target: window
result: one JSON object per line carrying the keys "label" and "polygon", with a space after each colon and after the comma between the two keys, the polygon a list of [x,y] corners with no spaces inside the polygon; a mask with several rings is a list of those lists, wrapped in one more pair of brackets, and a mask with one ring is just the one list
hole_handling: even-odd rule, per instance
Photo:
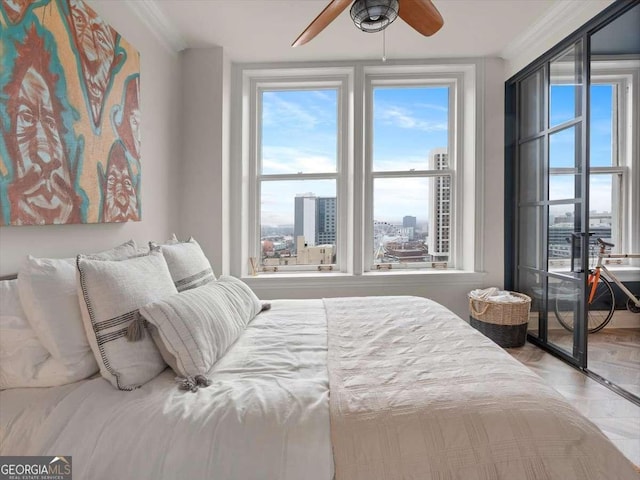
{"label": "window", "polygon": [[[632,92],[638,77],[637,66],[627,62],[621,70],[619,61],[613,69],[612,62],[595,60],[591,62],[590,115],[590,127],[589,228],[592,235],[592,256],[594,260],[597,252],[595,238],[606,238],[616,245],[613,252],[631,251],[637,248],[632,241],[634,227],[629,207],[633,202],[631,196],[633,191],[632,144],[630,137],[634,131],[633,119]],[[575,157],[573,138],[579,134],[574,126],[561,131],[551,138],[549,148],[550,169],[549,188],[549,200],[555,200],[573,196],[575,185],[573,167],[566,161]],[[567,258],[570,248],[566,240],[574,229],[574,211],[565,205],[550,206],[550,239],[554,242],[550,251],[550,265],[563,269],[568,263]],[[579,94],[572,85],[559,83],[551,86],[550,96],[557,101],[550,109],[550,123],[555,126],[566,120],[565,116],[575,109],[574,95]]]}
{"label": "window", "polygon": [[436,262],[443,267],[448,264],[451,246],[452,204],[453,169],[449,164],[450,90],[455,87],[444,82],[421,80],[409,85],[394,78],[372,80],[368,86],[372,113],[371,143],[372,147],[370,155],[373,215],[373,233],[372,264],[374,269],[384,264],[392,268],[423,268],[431,266]]}
{"label": "window", "polygon": [[387,274],[389,270],[428,270],[439,269],[476,271],[474,244],[475,218],[476,112],[475,65],[354,66],[252,70],[238,67],[243,80],[238,110],[240,131],[238,146],[241,162],[232,177],[239,187],[236,234],[240,251],[236,271],[241,275],[252,273],[263,276],[305,272],[354,275]]}
{"label": "window", "polygon": [[[590,185],[590,212],[589,216],[590,230],[594,237],[610,238],[615,245],[613,252],[629,252],[638,250],[637,229],[637,207],[632,207],[638,200],[632,197],[640,186],[638,173],[637,154],[633,155],[633,150],[638,148],[632,139],[638,135],[638,117],[637,104],[632,103],[639,89],[640,65],[637,61],[615,61],[615,68],[609,61],[596,59],[591,61],[592,79],[590,102],[590,162],[591,166]],[[609,260],[616,263],[620,260]]]}
{"label": "window", "polygon": [[250,135],[253,152],[249,164],[249,202],[255,206],[246,217],[250,225],[249,244],[250,264],[258,272],[279,272],[309,270],[332,271],[334,266],[341,268],[344,249],[338,246],[342,225],[339,220],[343,202],[344,188],[344,156],[341,150],[342,139],[339,127],[343,122],[344,103],[347,77],[343,75],[317,81],[310,77],[255,79],[252,83],[253,120]]}

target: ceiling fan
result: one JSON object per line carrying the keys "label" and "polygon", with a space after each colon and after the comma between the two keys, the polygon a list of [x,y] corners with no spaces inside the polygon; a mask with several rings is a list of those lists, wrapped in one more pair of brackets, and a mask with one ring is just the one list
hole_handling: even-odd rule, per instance
{"label": "ceiling fan", "polygon": [[295,47],[305,44],[315,37],[346,9],[353,2],[350,13],[356,27],[366,32],[377,32],[383,30],[399,16],[408,24],[422,35],[430,36],[436,33],[442,26],[444,22],[439,12],[430,0],[332,0],[324,9],[299,36],[291,46]]}

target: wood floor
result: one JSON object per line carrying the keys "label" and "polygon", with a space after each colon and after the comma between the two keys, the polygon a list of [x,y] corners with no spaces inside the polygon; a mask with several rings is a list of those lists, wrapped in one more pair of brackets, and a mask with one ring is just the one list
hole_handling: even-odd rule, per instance
{"label": "wood floor", "polygon": [[640,465],[640,407],[622,397],[546,352],[531,344],[527,343],[524,347],[507,349],[509,353],[543,378],[582,413],[596,424],[629,459],[637,465]]}
{"label": "wood floor", "polygon": [[[605,328],[599,332],[588,335],[588,369],[630,392],[636,396],[640,397],[640,328]],[[549,341],[561,347],[566,350],[571,351],[573,341],[572,334],[564,330],[549,330]]]}

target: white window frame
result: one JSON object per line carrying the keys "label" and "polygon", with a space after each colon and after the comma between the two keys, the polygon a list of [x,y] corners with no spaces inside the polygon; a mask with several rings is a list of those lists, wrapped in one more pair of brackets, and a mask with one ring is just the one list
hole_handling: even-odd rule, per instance
{"label": "white window frame", "polygon": [[[348,209],[347,200],[349,187],[346,174],[349,170],[349,156],[345,146],[350,142],[345,137],[343,125],[348,124],[350,92],[352,88],[352,77],[348,71],[327,71],[320,77],[310,77],[306,71],[289,70],[277,76],[262,77],[258,73],[250,79],[249,92],[249,112],[254,121],[250,121],[249,134],[251,148],[248,166],[248,218],[253,220],[248,223],[248,237],[257,241],[249,241],[247,261],[252,257],[260,264],[261,253],[260,248],[261,228],[260,222],[261,210],[261,183],[267,181],[336,180],[337,233],[336,238],[336,264],[327,264],[332,270],[321,270],[346,272],[347,264],[346,258],[348,249],[344,234],[347,230],[347,218],[341,213]],[[261,173],[262,94],[266,91],[283,91],[320,90],[337,90],[337,123],[336,172],[318,173],[266,174]],[[274,271],[268,268],[263,270],[274,272],[318,271],[318,265],[281,265]]]}
{"label": "white window frame", "polygon": [[[232,97],[231,162],[230,169],[232,184],[230,195],[231,215],[231,273],[245,279],[251,286],[268,285],[272,288],[312,287],[325,285],[340,286],[382,286],[391,281],[395,285],[415,285],[416,281],[426,284],[458,283],[462,281],[477,282],[483,277],[483,238],[484,208],[482,190],[484,182],[482,171],[484,146],[483,135],[484,61],[421,61],[410,63],[348,62],[290,65],[234,65],[232,82],[235,93]],[[430,79],[439,84],[446,80],[455,80],[457,88],[449,96],[459,114],[455,116],[455,129],[449,132],[449,148],[456,151],[455,228],[452,241],[455,245],[455,269],[438,269],[374,271],[370,268],[373,251],[364,245],[372,242],[372,219],[371,201],[366,199],[370,188],[366,179],[366,143],[372,134],[365,117],[366,79],[386,76],[405,77],[410,84],[418,78]],[[338,268],[330,272],[293,272],[263,273],[252,277],[249,265],[250,256],[257,256],[259,247],[258,212],[259,195],[255,188],[256,156],[257,145],[254,133],[256,129],[255,93],[257,85],[280,84],[305,80],[318,82],[329,78],[332,82],[341,77],[346,85],[341,103],[340,128],[343,133],[338,140],[342,159],[340,175],[346,180],[339,188]]]}
{"label": "white window frame", "polygon": [[[615,84],[617,98],[614,106],[613,121],[618,123],[614,128],[613,155],[617,164],[610,167],[594,167],[590,170],[595,174],[606,173],[619,177],[619,190],[614,186],[613,201],[618,203],[620,223],[617,227],[616,250],[623,253],[640,253],[640,221],[634,220],[640,218],[640,59],[611,59],[605,56],[593,56],[591,62],[591,84]],[[628,265],[636,268],[640,266],[640,261],[632,258]]]}
{"label": "white window frame", "polygon": [[[451,192],[453,207],[449,213],[453,220],[450,226],[450,244],[449,259],[447,267],[455,269],[460,260],[456,254],[459,241],[457,235],[458,227],[457,220],[458,190],[457,185],[458,177],[456,173],[460,166],[458,148],[465,132],[455,129],[462,105],[456,99],[462,79],[460,75],[447,78],[441,75],[399,74],[390,72],[378,73],[373,69],[365,69],[365,86],[366,92],[365,121],[366,127],[365,144],[365,196],[364,211],[366,223],[364,249],[364,272],[378,271],[375,264],[373,238],[374,222],[374,179],[395,178],[434,178],[447,176],[451,177]],[[449,168],[445,170],[411,170],[381,171],[373,172],[373,142],[374,138],[373,123],[374,111],[373,92],[376,87],[418,87],[449,87],[448,106],[448,140],[447,149]],[[429,268],[432,262],[413,262],[401,264],[389,264],[389,269],[420,269]]]}

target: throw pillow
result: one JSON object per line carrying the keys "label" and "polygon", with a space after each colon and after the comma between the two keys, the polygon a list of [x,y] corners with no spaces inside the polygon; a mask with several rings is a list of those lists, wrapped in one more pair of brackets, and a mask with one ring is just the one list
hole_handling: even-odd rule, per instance
{"label": "throw pillow", "polygon": [[171,276],[178,291],[183,291],[200,286],[215,280],[216,278],[209,262],[198,243],[192,237],[186,242],[178,242],[174,235],[167,244],[161,245],[157,245],[151,242],[149,246],[156,246],[160,248],[166,260]]}
{"label": "throw pillow", "polygon": [[154,327],[150,327],[153,338],[166,361],[177,373],[187,378],[206,374],[215,363],[240,336],[249,322],[261,311],[262,304],[246,284],[232,277],[223,276],[220,280],[149,303],[140,309],[140,314]]}
{"label": "throw pillow", "polygon": [[0,281],[0,389],[12,388],[26,386],[29,380],[36,376],[39,366],[50,357],[49,353],[40,342],[27,321],[19,299],[17,279]]}
{"label": "throw pillow", "polygon": [[[18,275],[18,287],[21,303],[29,323],[41,343],[58,363],[56,370],[61,383],[70,383],[87,377],[98,371],[98,366],[91,351],[84,329],[76,291],[75,259],[69,258],[65,259],[37,258],[28,256],[21,266]],[[137,249],[134,241],[129,241],[113,249],[93,255],[94,258],[109,259],[120,259],[136,254]]]}
{"label": "throw pillow", "polygon": [[118,261],[105,261],[79,255],[77,259],[79,298],[85,330],[102,376],[120,390],[133,390],[158,375],[166,366],[152,339],[142,328],[140,341],[130,341],[127,337],[129,332],[140,324],[139,308],[152,301],[163,299],[177,292],[163,256],[157,249],[152,249],[149,254]]}

